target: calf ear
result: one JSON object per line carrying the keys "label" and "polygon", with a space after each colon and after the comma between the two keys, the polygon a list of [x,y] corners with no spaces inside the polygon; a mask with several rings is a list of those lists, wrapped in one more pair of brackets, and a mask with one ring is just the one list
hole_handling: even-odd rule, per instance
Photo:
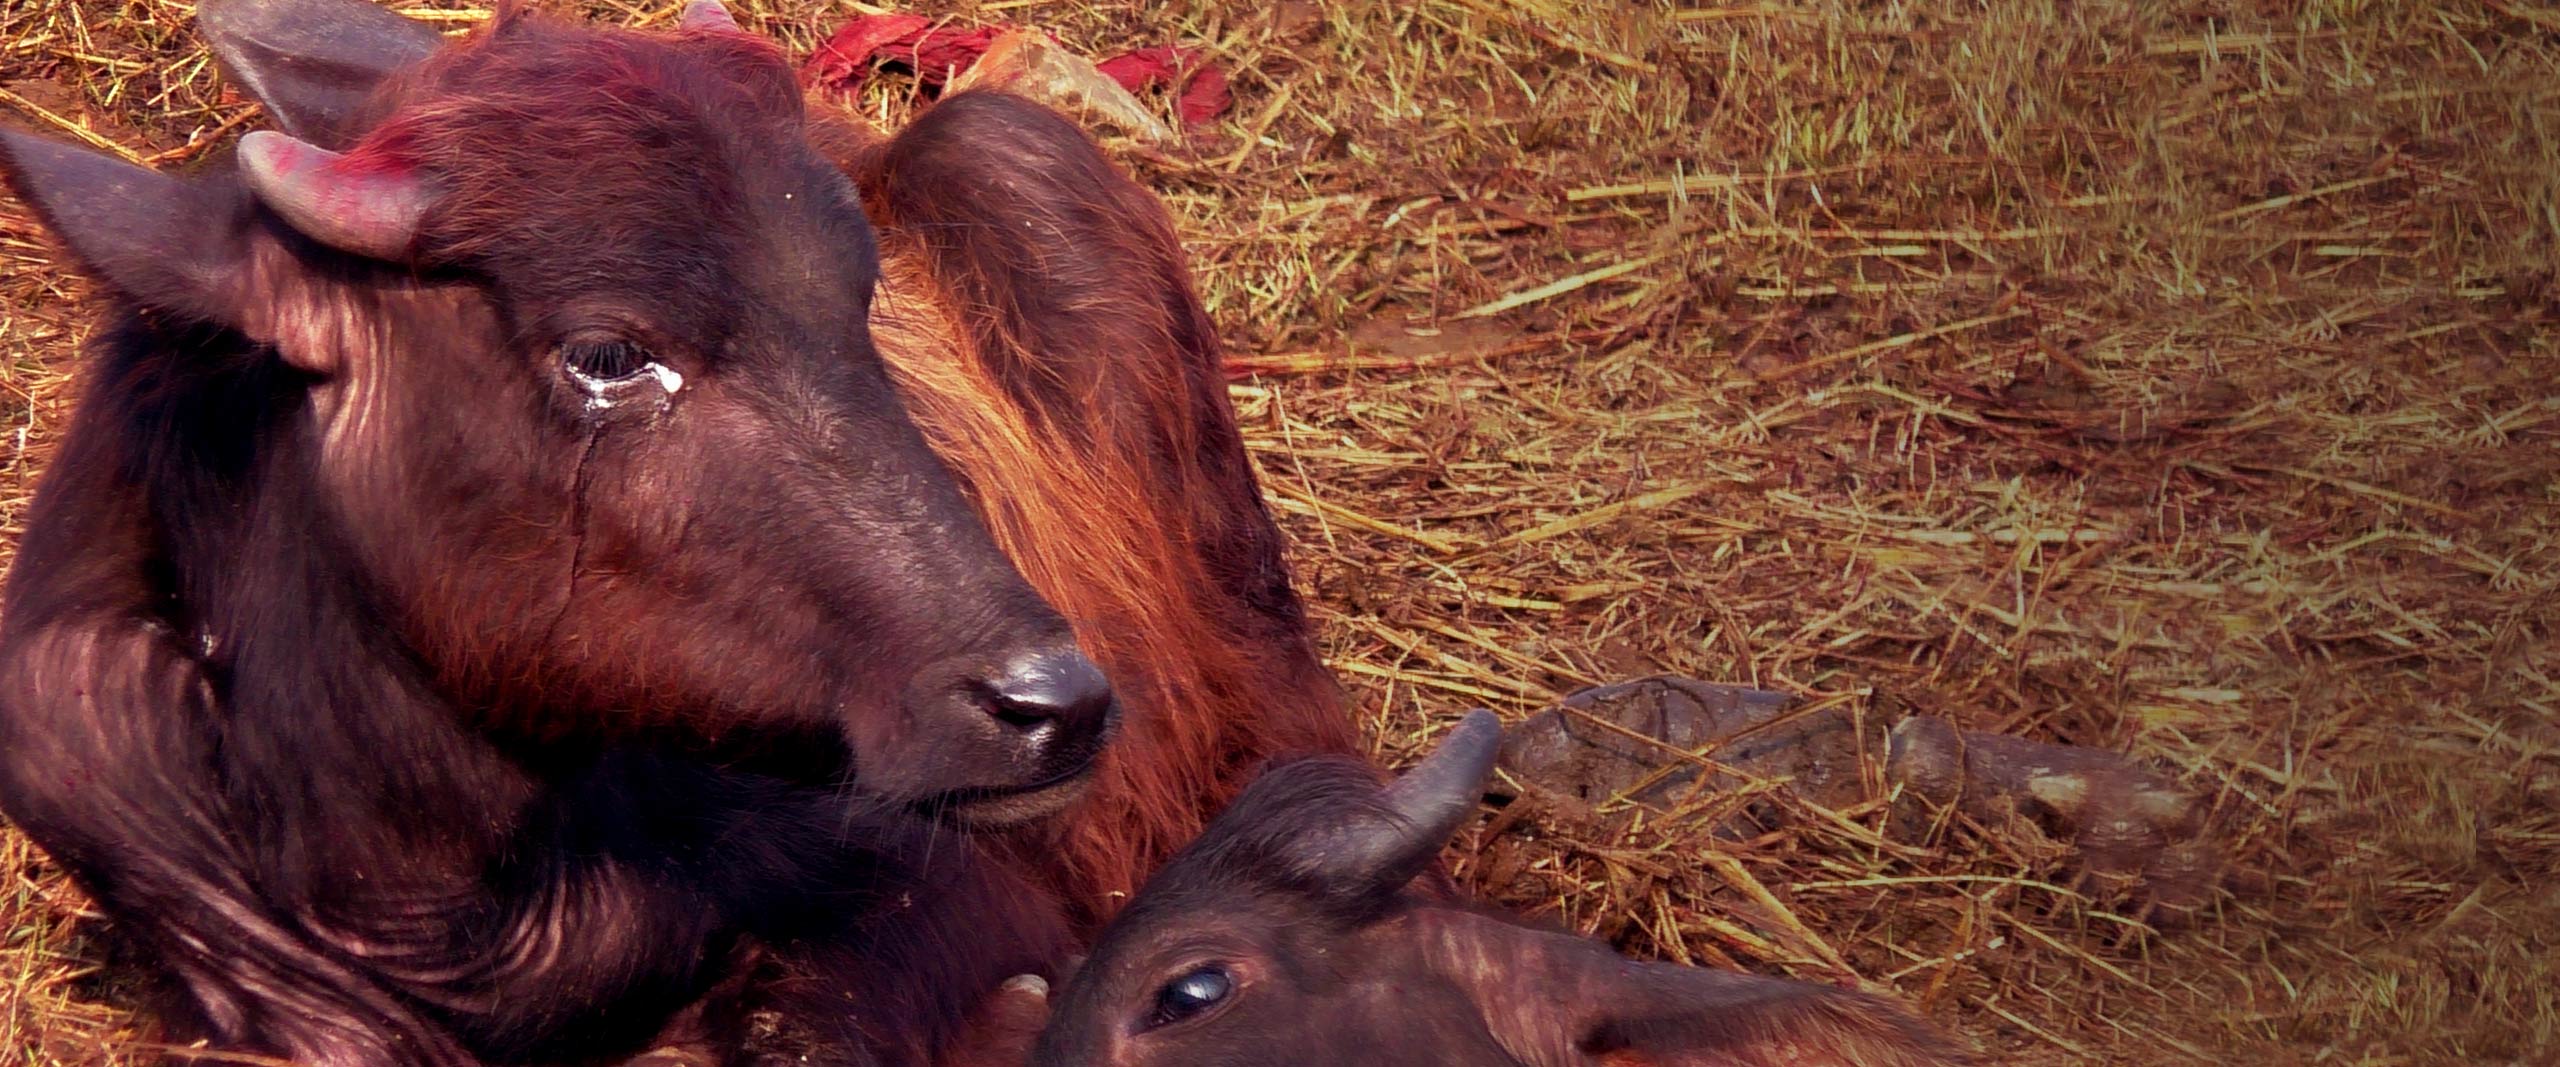
{"label": "calf ear", "polygon": [[443,42],[439,33],[428,26],[362,0],[200,0],[198,26],[218,63],[235,82],[265,107],[277,128],[324,148],[343,149],[363,132],[354,126],[364,103],[387,76],[434,53]]}
{"label": "calf ear", "polygon": [[146,307],[205,321],[223,321],[225,278],[242,260],[238,228],[245,222],[236,191],[190,183],[93,151],[14,131],[0,130],[0,176],[36,213],[89,273]]}
{"label": "calf ear", "polygon": [[1422,872],[1477,805],[1499,749],[1501,730],[1497,717],[1486,709],[1475,709],[1454,726],[1430,755],[1383,790],[1377,815],[1331,833],[1307,834],[1294,845],[1304,850],[1298,865],[1319,875],[1332,890],[1352,899],[1373,899],[1398,892]]}
{"label": "calf ear", "polygon": [[[378,172],[341,173],[337,157],[276,134],[260,132],[243,141],[243,182],[184,181],[101,154],[40,137],[0,130],[0,176],[36,213],[86,271],[144,309],[181,319],[223,325],[270,345],[289,362],[315,373],[334,373],[345,353],[328,273],[312,271],[283,235],[287,228],[348,251],[381,256],[404,245],[428,199],[421,183]],[[254,186],[273,214],[255,211],[241,186]]]}

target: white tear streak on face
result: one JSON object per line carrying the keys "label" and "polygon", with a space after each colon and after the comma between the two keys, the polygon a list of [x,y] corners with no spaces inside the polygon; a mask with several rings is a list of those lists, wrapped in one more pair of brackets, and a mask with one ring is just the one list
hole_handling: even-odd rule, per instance
{"label": "white tear streak on face", "polygon": [[[611,410],[629,395],[616,396],[617,392],[625,392],[633,383],[628,378],[611,381],[597,380],[572,367],[569,372],[584,395],[584,409],[589,414]],[[672,396],[683,387],[684,379],[680,373],[662,363],[652,361],[642,369],[650,374],[667,395]]]}

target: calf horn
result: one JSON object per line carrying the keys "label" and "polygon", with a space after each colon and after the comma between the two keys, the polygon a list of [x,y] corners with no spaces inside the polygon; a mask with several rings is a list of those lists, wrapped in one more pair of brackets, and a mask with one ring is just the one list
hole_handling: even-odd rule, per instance
{"label": "calf horn", "polygon": [[1421,762],[1386,787],[1378,799],[1389,817],[1363,819],[1330,834],[1312,834],[1299,840],[1300,860],[1329,883],[1361,900],[1397,892],[1420,873],[1476,807],[1498,751],[1501,734],[1499,719],[1486,709],[1470,711]]}
{"label": "calf horn", "polygon": [[688,0],[681,9],[677,22],[680,28],[690,30],[710,30],[732,32],[742,32],[740,27],[720,0]]}
{"label": "calf horn", "polygon": [[274,131],[254,131],[242,137],[237,158],[249,189],[293,229],[319,242],[349,253],[395,262],[407,258],[433,196],[426,182],[410,171],[350,167],[345,156]]}
{"label": "calf horn", "polygon": [[1489,710],[1480,708],[1469,711],[1425,759],[1385,788],[1385,802],[1408,826],[1407,836],[1420,848],[1434,853],[1475,810],[1498,753],[1502,731],[1497,716]]}

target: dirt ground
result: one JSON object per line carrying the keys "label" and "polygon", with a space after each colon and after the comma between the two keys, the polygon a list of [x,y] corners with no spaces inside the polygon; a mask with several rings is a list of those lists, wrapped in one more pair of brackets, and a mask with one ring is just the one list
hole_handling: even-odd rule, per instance
{"label": "dirt ground", "polygon": [[[2133,754],[2204,799],[2231,883],[2201,915],[2158,926],[2071,882],[2072,856],[2026,824],[1898,823],[1883,801],[1817,810],[1775,782],[1626,821],[1535,810],[1461,843],[1461,868],[1504,902],[1609,937],[1632,952],[1891,990],[2011,1063],[2560,1064],[2560,287],[2560,13],[2540,0],[2168,0],[1647,5],[1526,0],[1215,4],[1006,1],[916,4],[925,15],[1037,25],[1090,54],[1174,42],[1204,48],[1234,80],[1234,107],[1177,148],[1119,153],[1174,208],[1240,373],[1233,395],[1326,639],[1384,759],[1406,760],[1466,705],[1522,716],[1588,683],[1659,672],[1756,685],[1877,719],[1924,712],[1973,728]],[[0,117],[180,170],[212,160],[259,116],[222,90],[176,0],[0,0]],[[148,1055],[72,890],[24,840],[0,828],[0,1064],[138,1063]],[[0,203],[0,520],[14,536],[79,366],[80,291],[19,205]],[[735,9],[801,52],[864,5],[747,0]],[[888,76],[850,103],[889,122],[917,104],[913,81]],[[594,3],[595,18],[663,24],[674,5]],[[481,15],[471,4],[401,4],[462,30]]]}

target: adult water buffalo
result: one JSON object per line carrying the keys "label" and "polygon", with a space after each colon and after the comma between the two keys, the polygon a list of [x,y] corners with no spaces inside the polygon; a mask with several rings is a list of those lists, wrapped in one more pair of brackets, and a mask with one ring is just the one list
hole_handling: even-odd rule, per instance
{"label": "adult water buffalo", "polygon": [[1215,346],[1160,208],[1056,116],[1004,96],[959,95],[888,139],[809,111],[780,54],[702,6],[664,35],[559,25],[506,9],[460,45],[356,0],[205,0],[200,15],[219,58],[283,129],[244,138],[235,165],[183,181],[18,133],[0,135],[0,171],[108,293],[78,407],[29,518],[0,624],[0,805],[177,978],[182,1015],[218,1048],[328,1065],[602,1062],[662,1044],[718,1055],[733,1044],[732,986],[763,988],[849,1062],[923,1060],[1000,976],[1045,968],[1267,754],[1349,748],[1353,729],[1315,659],[1215,373]]}

